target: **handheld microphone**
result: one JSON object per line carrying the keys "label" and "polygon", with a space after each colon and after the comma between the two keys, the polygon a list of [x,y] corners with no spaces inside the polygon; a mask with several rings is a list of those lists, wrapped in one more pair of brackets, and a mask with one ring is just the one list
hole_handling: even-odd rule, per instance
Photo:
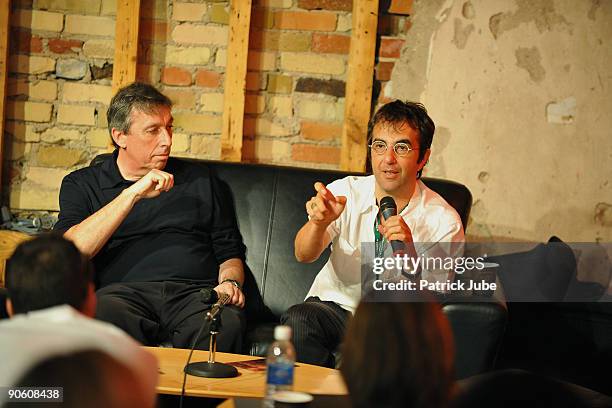
{"label": "handheld microphone", "polygon": [[[381,199],[380,204],[380,211],[382,215],[384,220],[387,220],[389,217],[397,215],[397,207],[395,202],[393,198],[389,196],[386,196]],[[390,243],[394,254],[397,252],[406,252],[406,247],[403,241],[396,240],[392,240]]]}

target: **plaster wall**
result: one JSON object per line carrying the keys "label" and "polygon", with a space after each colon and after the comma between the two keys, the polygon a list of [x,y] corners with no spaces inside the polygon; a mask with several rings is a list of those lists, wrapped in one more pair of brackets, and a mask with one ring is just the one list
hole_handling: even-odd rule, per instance
{"label": "plaster wall", "polygon": [[478,0],[464,1],[424,0],[415,2],[412,21],[400,59],[385,90],[388,97],[422,101],[428,109],[437,126],[426,175],[452,179],[465,183],[475,196],[468,233],[474,239],[495,240],[542,241],[555,234],[567,241],[612,241],[612,1],[535,0]]}

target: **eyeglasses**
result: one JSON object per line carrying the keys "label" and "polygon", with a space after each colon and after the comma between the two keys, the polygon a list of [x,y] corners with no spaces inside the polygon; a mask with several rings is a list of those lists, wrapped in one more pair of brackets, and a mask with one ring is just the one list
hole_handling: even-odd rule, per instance
{"label": "eyeglasses", "polygon": [[[393,149],[396,155],[400,157],[404,157],[414,150],[420,150],[417,148],[412,148],[409,144],[402,142],[398,142],[393,145]],[[377,140],[372,142],[369,146],[373,152],[379,155],[384,155],[388,147],[387,143],[381,140]]]}

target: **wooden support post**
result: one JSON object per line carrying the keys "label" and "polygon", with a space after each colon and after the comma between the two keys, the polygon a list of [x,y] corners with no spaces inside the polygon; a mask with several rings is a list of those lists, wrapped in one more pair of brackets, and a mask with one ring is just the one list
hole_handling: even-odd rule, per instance
{"label": "wooden support post", "polygon": [[231,0],[229,28],[229,37],[227,55],[227,60],[224,87],[224,105],[222,123],[221,148],[221,160],[240,162],[242,155],[242,147],[247,63],[251,9],[251,0]]}
{"label": "wooden support post", "polygon": [[112,88],[114,94],[122,87],[136,80],[137,57],[139,22],[140,0],[117,0],[116,28],[115,35],[115,52],[113,66]]}
{"label": "wooden support post", "polygon": [[366,140],[367,136],[367,126],[371,111],[372,90],[378,15],[378,0],[362,0],[353,2],[352,23],[352,32],[348,65],[348,75],[346,87],[345,114],[342,136],[341,169],[347,171],[365,171],[365,165],[367,154]]}
{"label": "wooden support post", "polygon": [[8,71],[8,48],[9,22],[11,2],[10,0],[8,1],[2,1],[0,7],[0,195],[2,192],[1,184],[4,152],[4,135],[5,123],[6,95],[6,90]]}

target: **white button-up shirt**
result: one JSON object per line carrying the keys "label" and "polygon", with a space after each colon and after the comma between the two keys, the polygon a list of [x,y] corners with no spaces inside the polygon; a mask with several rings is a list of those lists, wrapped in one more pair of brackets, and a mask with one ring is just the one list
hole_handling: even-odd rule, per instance
{"label": "white button-up shirt", "polygon": [[[362,264],[368,265],[372,262],[373,253],[362,254],[362,246],[373,249],[375,240],[374,231],[375,220],[379,210],[375,198],[375,177],[371,176],[350,176],[330,183],[327,187],[335,196],[347,196],[347,204],[339,218],[329,225],[327,230],[332,240],[330,257],[315,279],[307,297],[316,296],[325,301],[333,301],[345,309],[353,313],[361,297],[361,278]],[[421,181],[417,180],[414,193],[408,204],[400,213],[411,231],[417,254],[427,256],[461,256],[465,239],[461,219],[455,210],[438,194],[424,185]],[[433,276],[435,272],[423,271],[423,279],[445,280],[451,277],[446,270],[443,276]],[[391,250],[387,244],[386,254],[390,254]]]}

